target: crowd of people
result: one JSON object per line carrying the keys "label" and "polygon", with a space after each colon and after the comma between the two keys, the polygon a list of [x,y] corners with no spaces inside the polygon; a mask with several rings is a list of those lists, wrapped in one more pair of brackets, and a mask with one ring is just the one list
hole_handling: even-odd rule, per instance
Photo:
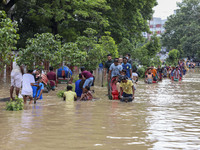
{"label": "crowd of people", "polygon": [[[10,97],[11,100],[14,100],[13,93],[15,88],[17,98],[18,97],[22,95],[25,105],[27,101],[27,99],[31,99],[30,100],[29,104],[31,104],[34,97],[34,101],[43,99],[43,98],[42,94],[45,87],[48,88],[48,87],[53,90],[55,90],[55,86],[57,86],[57,83],[56,74],[53,70],[53,67],[48,68],[50,69],[48,73],[46,75],[39,70],[35,70],[35,71],[29,69],[26,74],[25,72],[24,74],[24,69],[22,66],[18,66],[14,60],[12,67],[11,78]],[[21,95],[19,92],[21,87],[22,91],[21,89]]]}
{"label": "crowd of people", "polygon": [[[118,99],[124,102],[131,102],[134,98],[135,91],[136,89],[134,84],[137,84],[139,76],[136,66],[133,66],[133,62],[129,54],[122,58],[118,58],[112,59],[111,53],[107,55],[107,60],[104,66],[104,78],[107,78],[108,86],[108,96],[112,97],[112,99]],[[11,75],[10,100],[14,100],[13,96],[14,88],[18,97],[19,95],[20,88],[22,88],[21,94],[23,97],[25,104],[27,101],[27,99],[30,99],[30,105],[33,100],[39,100],[43,99],[42,94],[45,88],[48,90],[55,90],[55,87],[57,87],[57,77],[53,67],[49,67],[49,71],[46,75],[39,70],[29,70],[25,74],[23,67],[17,65],[14,60]],[[69,84],[66,89],[68,90],[64,94],[63,100],[68,101],[81,100],[79,101],[86,100],[92,100],[93,98],[92,92],[89,88],[94,85],[95,78],[92,71],[87,71],[85,67],[80,67],[81,73],[79,74],[79,78],[75,83],[75,92],[73,92],[72,85]],[[175,81],[181,80],[183,76],[186,72],[186,63],[183,61],[179,61],[178,65],[175,67],[164,65],[166,66],[162,67],[158,66],[156,69],[154,66],[149,67],[145,72],[145,82],[149,84],[156,83],[164,78],[169,78]]]}
{"label": "crowd of people", "polygon": [[116,58],[113,60],[112,61],[112,57],[109,53],[107,56],[107,59],[109,60],[106,61],[105,66],[104,76],[105,78],[107,73],[108,89],[108,95],[111,96],[112,94],[112,99],[119,99],[122,101],[130,102],[131,101],[134,99],[135,88],[134,83],[138,84],[137,83],[138,79],[137,69],[134,67],[132,67],[132,61],[130,58],[130,54],[127,54],[125,57],[121,58]]}
{"label": "crowd of people", "polygon": [[182,60],[183,61],[179,61],[177,66],[176,67],[172,66],[168,66],[166,65],[163,67],[161,68],[159,65],[157,69],[153,66],[148,68],[145,72],[145,82],[149,84],[153,83],[157,83],[158,81],[162,81],[163,78],[169,78],[173,80],[173,81],[177,81],[182,80],[183,75],[185,75],[187,70],[185,62]]}
{"label": "crowd of people", "polygon": [[[24,69],[22,66],[18,66],[14,60],[12,67],[11,77],[10,98],[12,100],[16,99],[13,96],[14,89],[15,89],[17,97],[22,96],[26,105],[28,99],[30,100],[29,104],[31,104],[34,98],[34,101],[43,99],[42,93],[46,87],[47,91],[52,90],[54,91],[57,86],[58,83],[56,74],[53,67],[49,67],[49,72],[46,74],[42,72],[38,69],[33,71],[34,70],[27,70],[27,73],[24,73]],[[95,78],[92,71],[88,71],[83,67],[81,67],[81,73],[79,74],[79,78],[80,79],[75,82],[75,92],[72,91],[72,86],[70,85],[67,86],[67,90],[64,94],[64,100],[91,100],[93,97],[91,93],[90,88],[94,83]],[[21,93],[20,95],[20,89],[22,88]]]}

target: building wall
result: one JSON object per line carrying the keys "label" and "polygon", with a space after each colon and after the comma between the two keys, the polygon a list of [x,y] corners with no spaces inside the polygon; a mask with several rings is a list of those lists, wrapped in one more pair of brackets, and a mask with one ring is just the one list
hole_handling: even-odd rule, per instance
{"label": "building wall", "polygon": [[152,33],[151,34],[144,32],[143,35],[144,37],[149,38],[151,37],[149,36],[152,36],[155,32],[159,38],[163,32],[164,33],[165,32],[164,25],[167,20],[168,19],[161,20],[163,19],[154,17],[153,19],[149,21],[149,24],[150,30]]}

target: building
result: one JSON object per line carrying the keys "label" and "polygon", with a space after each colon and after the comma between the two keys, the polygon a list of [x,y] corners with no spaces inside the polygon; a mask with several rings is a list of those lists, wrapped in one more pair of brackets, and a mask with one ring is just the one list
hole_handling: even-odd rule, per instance
{"label": "building", "polygon": [[161,34],[165,32],[165,30],[164,25],[167,20],[168,19],[163,19],[155,17],[153,17],[153,19],[149,21],[149,25],[151,33],[148,33],[144,32],[143,35],[144,37],[149,39],[152,35],[156,33],[158,37],[161,37]]}
{"label": "building", "polygon": [[156,33],[159,38],[163,32],[164,34],[165,30],[164,25],[167,20],[168,19],[161,20],[163,19],[159,18],[154,17],[153,19],[149,21],[149,23],[150,31],[153,33],[149,34],[148,33],[148,37]]}

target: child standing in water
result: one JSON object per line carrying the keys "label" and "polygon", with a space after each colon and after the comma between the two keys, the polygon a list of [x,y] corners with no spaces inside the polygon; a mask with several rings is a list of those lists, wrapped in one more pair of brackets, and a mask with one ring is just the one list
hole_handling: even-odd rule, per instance
{"label": "child standing in water", "polygon": [[[42,94],[44,89],[44,84],[42,82],[42,77],[38,77],[38,82],[37,80],[38,83],[34,84],[39,86],[32,86],[33,92],[33,98],[35,98],[35,95],[37,100],[39,99],[42,100],[43,98]],[[36,94],[37,92],[37,96]]]}
{"label": "child standing in water", "polygon": [[77,94],[76,93],[72,91],[72,86],[70,85],[67,86],[67,90],[68,91],[64,92],[64,95],[63,100],[66,101],[76,101],[77,99]]}

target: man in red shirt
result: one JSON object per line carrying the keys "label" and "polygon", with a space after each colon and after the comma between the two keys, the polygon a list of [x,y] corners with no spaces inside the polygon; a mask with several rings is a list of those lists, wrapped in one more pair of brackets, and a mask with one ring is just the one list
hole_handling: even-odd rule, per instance
{"label": "man in red shirt", "polygon": [[53,72],[53,67],[49,67],[50,72],[48,74],[47,72],[47,77],[50,82],[50,85],[52,90],[55,90],[55,85],[57,88],[57,83],[56,74],[57,73]]}
{"label": "man in red shirt", "polygon": [[84,83],[83,88],[87,87],[86,86],[90,87],[92,85],[94,78],[92,74],[88,71],[86,71],[84,67],[81,67],[81,74],[84,79],[86,79]]}

